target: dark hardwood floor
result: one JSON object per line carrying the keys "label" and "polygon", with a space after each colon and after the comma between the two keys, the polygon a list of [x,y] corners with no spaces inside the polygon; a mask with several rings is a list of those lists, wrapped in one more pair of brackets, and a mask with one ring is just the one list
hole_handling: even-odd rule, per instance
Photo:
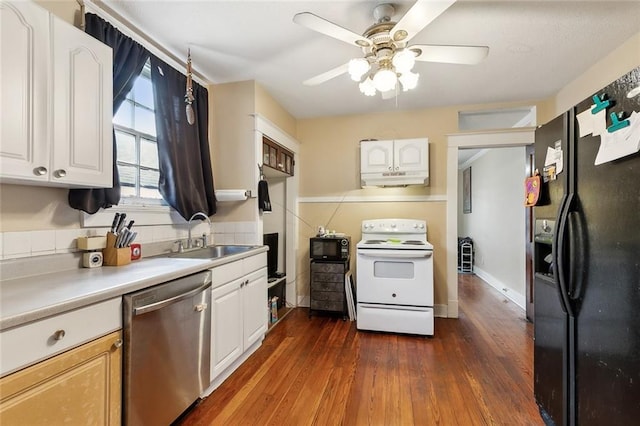
{"label": "dark hardwood floor", "polygon": [[261,348],[220,387],[183,417],[181,425],[446,425],[542,425],[533,396],[532,379],[533,325],[526,322],[524,311],[473,275],[459,275],[460,318],[456,319],[436,318],[434,338],[357,331],[355,323],[336,318],[317,316],[308,319],[307,309],[295,309],[267,335]]}

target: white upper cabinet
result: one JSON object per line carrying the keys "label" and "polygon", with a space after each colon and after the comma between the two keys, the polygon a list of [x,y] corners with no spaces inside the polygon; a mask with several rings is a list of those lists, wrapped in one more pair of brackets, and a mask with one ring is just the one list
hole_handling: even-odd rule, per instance
{"label": "white upper cabinet", "polygon": [[361,160],[361,176],[362,186],[387,186],[424,185],[428,184],[428,170],[429,158],[427,138],[417,138],[413,139],[386,140],[376,141],[364,141],[360,142]]}
{"label": "white upper cabinet", "polygon": [[110,48],[31,2],[1,2],[0,8],[2,28],[1,49],[1,70],[2,126],[0,144],[0,178],[2,182],[68,187],[112,187],[112,52]]}
{"label": "white upper cabinet", "polygon": [[48,178],[47,173],[41,174],[37,171],[39,167],[49,168],[49,137],[47,128],[48,100],[48,60],[49,12],[26,2],[0,2],[0,65],[1,69],[0,80],[1,117],[0,144],[0,172],[3,177],[18,177],[35,181],[47,182]]}
{"label": "white upper cabinet", "polygon": [[427,139],[406,139],[404,140],[395,140],[393,145],[394,159],[394,171],[418,171],[427,169],[428,151]]}

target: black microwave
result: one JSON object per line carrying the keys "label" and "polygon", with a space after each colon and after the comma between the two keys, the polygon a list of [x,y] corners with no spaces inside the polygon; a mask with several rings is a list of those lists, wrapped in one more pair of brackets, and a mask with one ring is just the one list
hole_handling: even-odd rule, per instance
{"label": "black microwave", "polygon": [[328,235],[326,236],[310,238],[310,258],[313,260],[320,260],[343,261],[349,260],[350,250],[350,236],[340,236]]}

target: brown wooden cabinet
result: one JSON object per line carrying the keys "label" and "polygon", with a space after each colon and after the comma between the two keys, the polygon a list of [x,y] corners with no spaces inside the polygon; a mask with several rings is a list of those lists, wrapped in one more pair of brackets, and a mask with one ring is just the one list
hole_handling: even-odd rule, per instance
{"label": "brown wooden cabinet", "polygon": [[97,339],[0,379],[0,425],[45,425],[68,424],[121,425],[121,372],[122,344],[120,330]]}
{"label": "brown wooden cabinet", "polygon": [[322,262],[312,261],[311,266],[310,289],[310,316],[313,311],[325,311],[342,313],[345,318],[347,314],[347,309],[345,293],[345,275],[348,269],[347,262]]}
{"label": "brown wooden cabinet", "polygon": [[[262,147],[263,155],[263,165],[286,175],[293,176],[294,174],[294,156],[292,152],[263,135],[263,143]],[[268,169],[263,169],[265,174],[269,174]]]}

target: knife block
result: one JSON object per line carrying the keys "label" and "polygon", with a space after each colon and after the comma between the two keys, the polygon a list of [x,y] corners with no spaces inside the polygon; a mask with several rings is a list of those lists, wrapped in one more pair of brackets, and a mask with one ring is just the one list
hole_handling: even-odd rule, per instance
{"label": "knife block", "polygon": [[107,235],[106,246],[103,252],[103,265],[110,266],[121,266],[126,265],[131,263],[131,251],[130,247],[116,248],[115,245],[117,237],[114,233],[108,232]]}

